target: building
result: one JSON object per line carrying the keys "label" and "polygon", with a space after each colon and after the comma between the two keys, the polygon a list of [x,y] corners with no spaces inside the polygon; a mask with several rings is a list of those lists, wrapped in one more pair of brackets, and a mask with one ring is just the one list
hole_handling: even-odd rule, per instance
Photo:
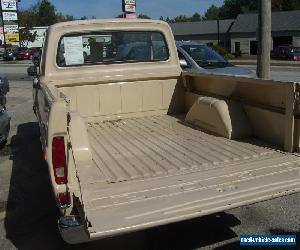
{"label": "building", "polygon": [[218,20],[213,20],[194,22],[170,23],[172,29],[176,40],[190,40],[208,44],[218,44],[218,36],[221,45],[225,47],[230,48],[230,36],[229,32],[235,20],[233,19],[227,19],[229,20],[224,20],[216,21]]}
{"label": "building", "polygon": [[[235,21],[230,31],[231,43],[231,51],[233,54],[236,50],[240,50],[242,54],[251,55],[257,55],[257,37],[258,21],[258,17],[257,12],[253,14],[240,14]],[[272,47],[285,44],[291,44],[295,46],[300,46],[300,11],[292,11],[272,12]]]}
{"label": "building", "polygon": [[[219,36],[220,44],[233,54],[240,49],[243,55],[257,55],[257,40],[258,18],[257,12],[251,14],[240,14],[236,19],[220,20],[219,23]],[[278,45],[289,44],[300,47],[300,10],[292,11],[272,12],[272,48],[278,46]],[[216,44],[218,41],[218,20],[212,20],[210,21],[176,23],[171,23],[170,25],[173,31],[176,40],[190,40],[208,44]]]}

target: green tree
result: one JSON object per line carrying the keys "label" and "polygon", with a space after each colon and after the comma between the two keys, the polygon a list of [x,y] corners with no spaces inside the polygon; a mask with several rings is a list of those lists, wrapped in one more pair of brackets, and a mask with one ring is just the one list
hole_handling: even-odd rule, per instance
{"label": "green tree", "polygon": [[168,16],[165,21],[168,23],[171,23],[172,21]]}
{"label": "green tree", "polygon": [[217,20],[219,17],[219,8],[213,4],[214,5],[211,5],[209,9],[208,8],[204,15],[206,20]]}
{"label": "green tree", "polygon": [[272,10],[275,11],[284,11],[295,10],[300,9],[300,0],[272,0]]}
{"label": "green tree", "polygon": [[185,15],[180,15],[173,18],[174,22],[186,22],[190,21],[190,18]]}
{"label": "green tree", "polygon": [[48,26],[56,23],[57,22],[56,9],[54,5],[52,4],[47,0],[43,0],[39,2],[38,3],[38,20],[40,25],[43,26]]}
{"label": "green tree", "polygon": [[37,12],[34,12],[33,9],[30,9],[26,10],[20,10],[18,16],[20,24],[20,27],[32,27],[37,26],[38,22],[38,17]]}
{"label": "green tree", "polygon": [[191,22],[201,21],[202,19],[200,14],[196,12],[189,18]]}
{"label": "green tree", "polygon": [[240,14],[246,13],[253,12],[257,10],[257,0],[224,0],[224,4],[219,8],[219,18],[222,19],[226,19],[235,18]]}
{"label": "green tree", "polygon": [[21,46],[23,46],[27,47],[29,42],[33,42],[35,41],[37,36],[37,32],[36,31],[34,32],[30,31],[30,29],[25,27],[25,28],[20,29],[19,32]]}
{"label": "green tree", "polygon": [[71,21],[75,20],[75,17],[71,15],[63,15],[65,14],[58,12],[60,13],[56,13],[56,22],[62,22]]}
{"label": "green tree", "polygon": [[[205,16],[207,20],[220,18],[218,19],[228,19],[235,18],[238,16],[236,15],[247,13],[256,12],[258,7],[258,2],[256,2],[261,0],[224,0],[224,2],[222,6],[218,8],[214,5],[213,5],[206,11]],[[300,0],[272,0],[272,10],[275,11],[282,11],[295,10],[300,9]]]}
{"label": "green tree", "polygon": [[152,18],[147,15],[142,13],[137,16],[137,17],[141,19],[150,19]]}

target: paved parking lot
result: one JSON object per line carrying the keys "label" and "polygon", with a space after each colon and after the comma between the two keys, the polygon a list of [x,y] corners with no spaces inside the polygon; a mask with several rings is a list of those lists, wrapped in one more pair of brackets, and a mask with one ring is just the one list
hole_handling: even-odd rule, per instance
{"label": "paved parking lot", "polygon": [[[56,223],[59,216],[52,194],[49,180],[47,167],[42,157],[39,139],[39,129],[32,111],[31,84],[30,78],[26,76],[26,65],[8,65],[0,64],[0,75],[7,75],[10,80],[11,88],[8,98],[8,110],[12,117],[12,129],[8,145],[0,151],[0,249],[28,249],[32,250],[41,249],[140,249],[239,249],[239,234],[297,234],[300,239],[300,194],[293,195],[232,210],[219,214],[174,224],[104,240],[73,246],[67,244],[63,242],[57,230]],[[294,77],[299,77],[298,69],[287,75],[290,80],[298,80]],[[273,77],[279,76],[288,71],[281,68],[280,71],[273,71]]]}

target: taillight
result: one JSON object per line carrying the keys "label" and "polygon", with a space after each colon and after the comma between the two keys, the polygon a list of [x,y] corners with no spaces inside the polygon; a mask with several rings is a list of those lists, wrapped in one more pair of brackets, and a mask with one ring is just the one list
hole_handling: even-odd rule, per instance
{"label": "taillight", "polygon": [[61,207],[69,206],[70,204],[70,193],[68,192],[64,192],[66,193],[59,193],[58,195],[58,199]]}
{"label": "taillight", "polygon": [[66,159],[65,148],[64,137],[54,137],[52,143],[52,161],[54,173],[55,180],[57,184],[66,184],[67,182],[67,172]]}

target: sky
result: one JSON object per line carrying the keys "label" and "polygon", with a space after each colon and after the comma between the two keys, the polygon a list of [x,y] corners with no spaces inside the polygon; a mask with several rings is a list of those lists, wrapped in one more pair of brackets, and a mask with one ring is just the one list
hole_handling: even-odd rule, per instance
{"label": "sky", "polygon": [[[209,8],[212,3],[218,6],[222,5],[223,0],[136,0],[137,4],[137,14],[143,13],[157,19],[161,16],[167,17],[173,17],[179,15],[184,15],[191,16],[193,13],[198,12],[202,14]],[[56,9],[64,14],[72,15],[78,18],[84,16],[90,17],[94,16],[97,18],[110,18],[115,17],[121,13],[121,0],[50,0],[51,3],[55,5]],[[20,7],[21,9],[25,9],[29,7],[33,4],[37,2],[37,0],[21,0]]]}

